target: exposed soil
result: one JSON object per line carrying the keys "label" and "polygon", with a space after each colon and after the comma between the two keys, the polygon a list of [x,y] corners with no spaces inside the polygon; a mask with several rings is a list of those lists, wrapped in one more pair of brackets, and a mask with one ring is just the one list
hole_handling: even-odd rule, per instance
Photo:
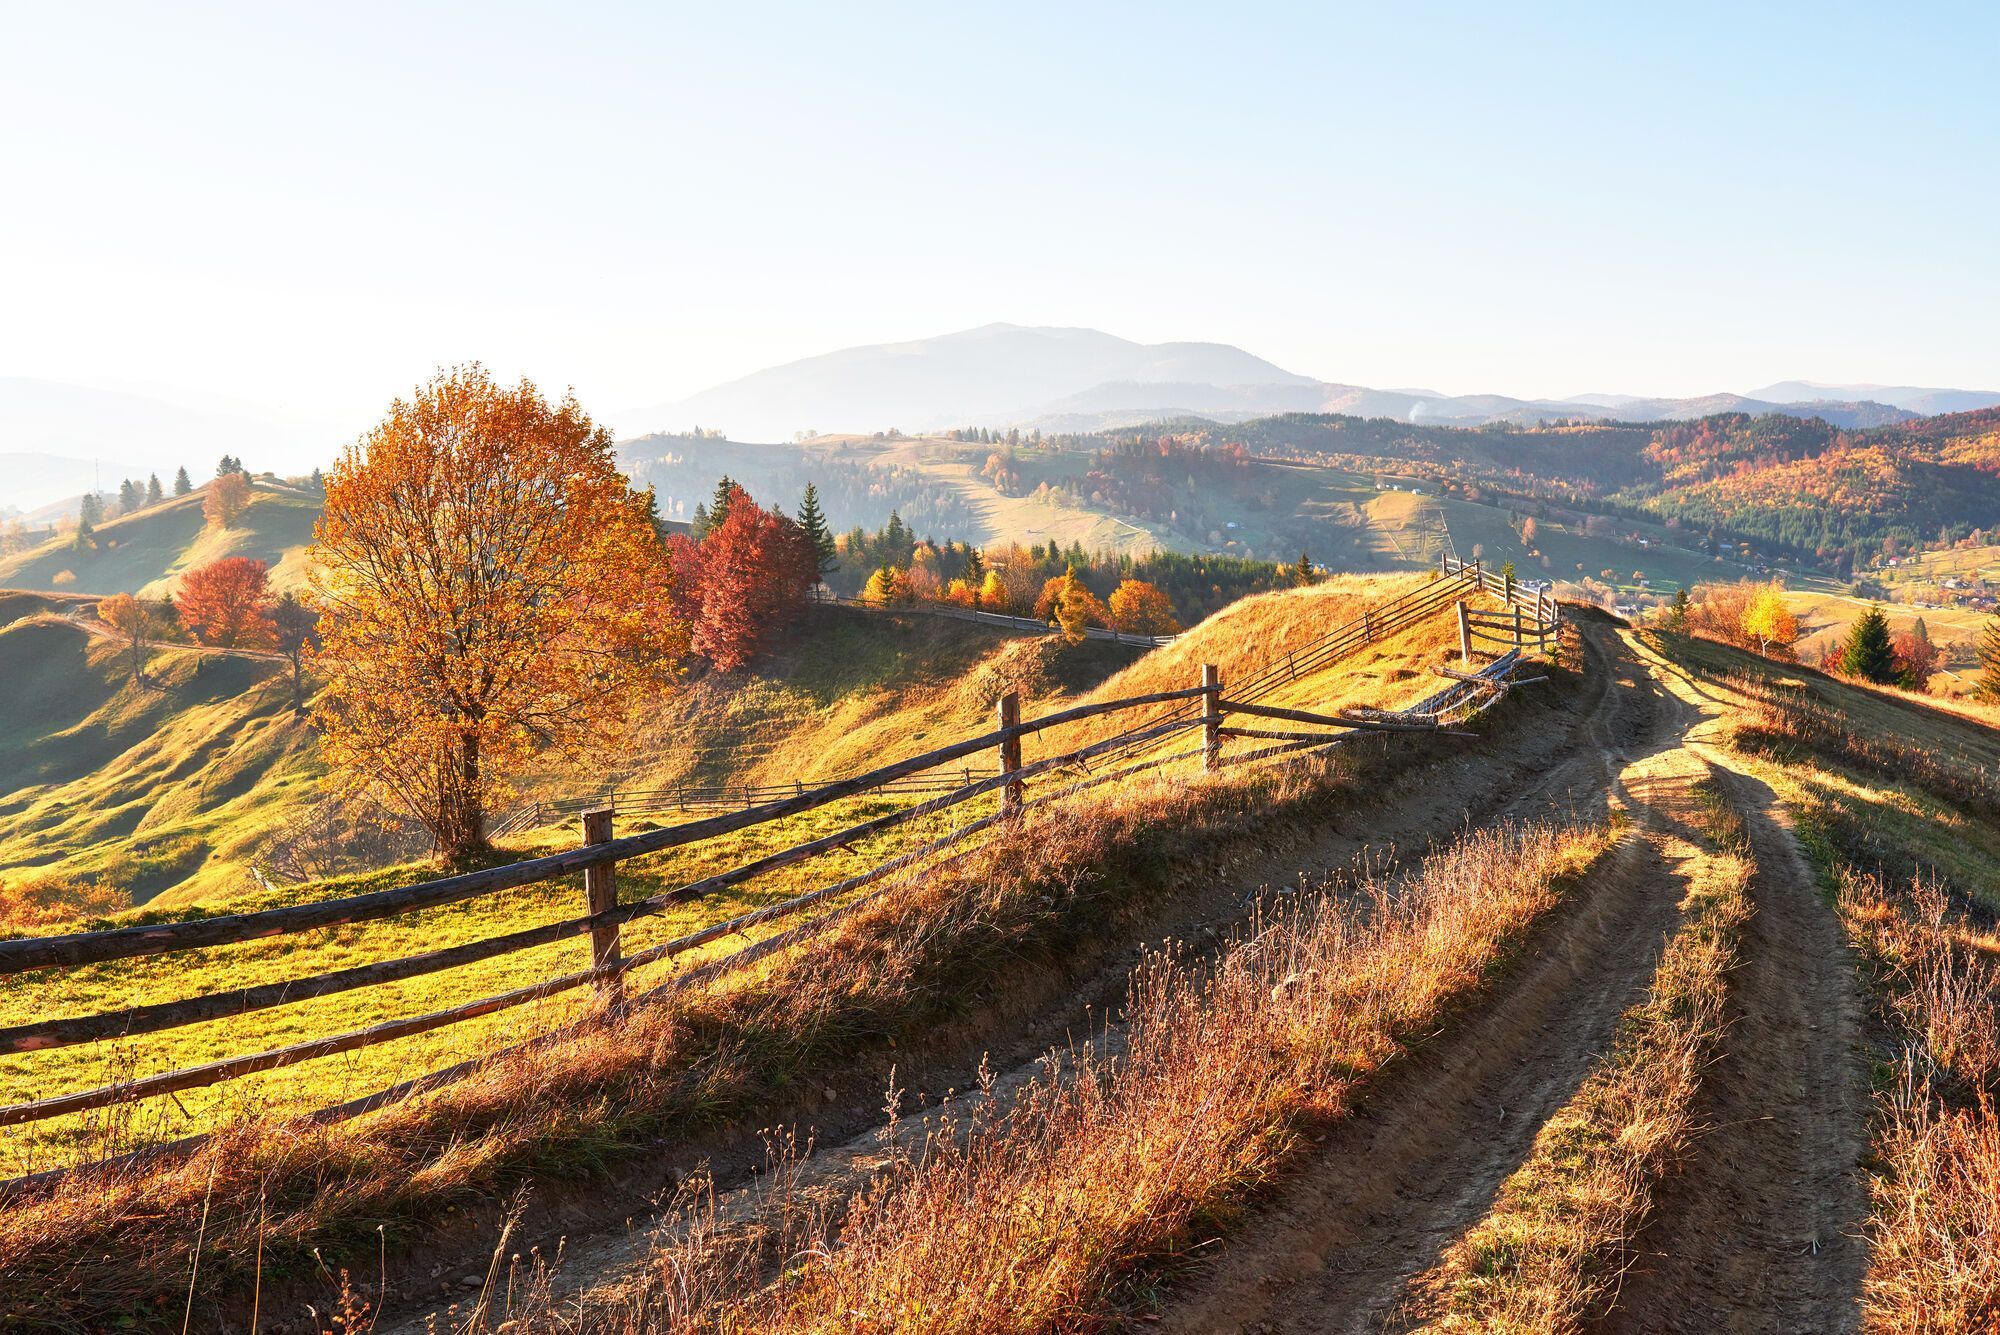
{"label": "exposed soil", "polygon": [[1769,787],[1746,775],[1725,772],[1724,780],[1747,825],[1757,869],[1750,886],[1755,915],[1745,929],[1746,961],[1732,980],[1734,1013],[1721,1058],[1704,1078],[1697,1116],[1707,1129],[1685,1169],[1657,1192],[1653,1225],[1643,1234],[1613,1311],[1597,1328],[1608,1332],[1845,1332],[1860,1329],[1859,1291],[1866,1258],[1859,1234],[1868,1206],[1860,1162],[1867,1151],[1862,1011],[1853,963],[1837,923],[1820,899]]}
{"label": "exposed soil", "polygon": [[1767,786],[1729,768],[1700,740],[1714,725],[1700,698],[1667,693],[1646,666],[1600,639],[1622,691],[1648,702],[1646,728],[1632,736],[1632,709],[1600,711],[1608,756],[1630,757],[1614,785],[1640,826],[1581,904],[1545,927],[1531,958],[1505,981],[1489,1008],[1425,1047],[1240,1229],[1170,1290],[1162,1328],[1181,1331],[1354,1332],[1405,1327],[1407,1286],[1486,1213],[1502,1180],[1524,1160],[1543,1121],[1567,1100],[1609,1038],[1618,1013],[1645,990],[1683,888],[1674,863],[1688,836],[1688,785],[1712,769],[1745,819],[1755,865],[1743,965],[1732,979],[1732,1024],[1716,1064],[1705,1073],[1696,1117],[1704,1129],[1678,1172],[1663,1182],[1612,1311],[1597,1327],[1608,1332],[1839,1332],[1859,1327],[1867,1110],[1860,999],[1853,963]]}

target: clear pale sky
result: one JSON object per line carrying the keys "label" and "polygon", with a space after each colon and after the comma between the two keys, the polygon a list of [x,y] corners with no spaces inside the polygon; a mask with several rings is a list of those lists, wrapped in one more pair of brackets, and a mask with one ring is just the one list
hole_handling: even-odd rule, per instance
{"label": "clear pale sky", "polygon": [[1260,5],[910,5],[54,5],[5,2],[0,18],[0,375],[185,386],[325,419],[366,418],[439,363],[472,358],[578,392],[600,414],[672,398],[769,364],[852,344],[923,336],[991,322],[1089,325],[1134,338],[1232,341],[1293,370],[1349,383],[1537,395],[1741,391],[1781,377],[1992,387],[2000,383],[2000,86],[1991,67],[2000,25],[1992,6]]}

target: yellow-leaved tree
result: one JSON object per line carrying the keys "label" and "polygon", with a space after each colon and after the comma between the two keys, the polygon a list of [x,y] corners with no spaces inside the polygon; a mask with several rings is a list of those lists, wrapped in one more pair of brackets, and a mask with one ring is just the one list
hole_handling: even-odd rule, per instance
{"label": "yellow-leaved tree", "polygon": [[1757,587],[1741,617],[1741,631],[1747,637],[1756,641],[1759,653],[1776,653],[1788,657],[1798,636],[1797,618],[1786,605],[1781,586],[1773,583]]}
{"label": "yellow-leaved tree", "polygon": [[529,381],[504,387],[476,364],[441,371],[344,452],[327,482],[308,581],[322,639],[310,662],[325,685],[316,709],[324,756],[345,786],[383,794],[425,826],[443,857],[456,861],[484,847],[486,816],[514,770],[539,751],[571,755],[614,732],[635,700],[671,682],[686,650],[686,630],[669,615],[669,577],[645,503],[615,466],[609,432],[593,423],[571,396],[551,405]]}

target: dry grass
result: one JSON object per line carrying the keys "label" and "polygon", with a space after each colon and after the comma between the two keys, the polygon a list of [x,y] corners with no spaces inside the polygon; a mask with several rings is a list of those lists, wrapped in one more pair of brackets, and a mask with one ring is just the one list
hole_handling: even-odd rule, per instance
{"label": "dry grass", "polygon": [[1456,1243],[1421,1285],[1427,1330],[1536,1333],[1580,1331],[1605,1309],[1626,1263],[1630,1245],[1651,1212],[1654,1188],[1693,1137],[1692,1113],[1701,1078],[1724,1034],[1729,974],[1738,961],[1741,931],[1751,912],[1747,889],[1752,868],[1741,819],[1710,783],[1696,787],[1713,851],[1686,864],[1691,884],[1681,906],[1683,921],[1666,948],[1646,998],[1623,1016],[1618,1040],[1566,1105],[1542,1126],[1528,1160],[1505,1182],[1488,1216]]}
{"label": "dry grass", "polygon": [[[526,1303],[510,1314],[526,1328],[643,1331],[1025,1332],[1093,1328],[1122,1307],[1136,1271],[1189,1245],[1246,1192],[1269,1180],[1309,1129],[1345,1114],[1360,1084],[1481,989],[1528,930],[1610,844],[1604,830],[1539,826],[1474,833],[1434,856],[1408,881],[1371,883],[1353,897],[1316,896],[1276,912],[1205,968],[1170,953],[1151,955],[1134,972],[1122,1057],[1088,1051],[1053,1055],[1005,1113],[936,1126],[920,1150],[901,1157],[851,1202],[837,1228],[780,1194],[778,1218],[752,1249],[715,1233],[706,1202],[693,1202],[684,1243],[653,1258],[649,1281],[621,1305],[581,1321]],[[769,1287],[756,1287],[761,1257],[795,1258]]]}
{"label": "dry grass", "polygon": [[2000,1110],[1994,1106],[2000,1083],[2000,967],[1983,947],[1981,937],[1936,886],[1919,884],[1898,895],[1881,878],[1848,869],[1842,879],[1838,906],[1851,938],[1876,967],[1902,1036],[1894,1080],[1878,1099],[1875,1149],[1883,1170],[1875,1177],[1864,1307],[1871,1330],[1947,1335],[1970,1335],[2000,1328]]}

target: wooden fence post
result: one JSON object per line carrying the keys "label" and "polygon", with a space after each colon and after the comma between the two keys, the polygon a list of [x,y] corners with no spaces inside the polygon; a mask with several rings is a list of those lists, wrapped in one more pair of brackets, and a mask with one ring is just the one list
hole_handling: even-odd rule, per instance
{"label": "wooden fence post", "polygon": [[[999,765],[1001,774],[1010,774],[1020,769],[1022,764],[1022,744],[1019,734],[1004,735],[999,746]],[[1003,732],[1020,724],[1020,701],[1017,693],[1010,692],[999,697],[997,713],[998,726]],[[1005,784],[1002,789],[1002,812],[1010,815],[1018,814],[1023,802],[1023,785],[1016,781]]]}
{"label": "wooden fence post", "polygon": [[1204,770],[1211,772],[1219,770],[1221,758],[1221,678],[1219,667],[1214,664],[1203,664],[1201,681],[1204,712]]}
{"label": "wooden fence post", "polygon": [[1462,599],[1455,604],[1458,624],[1462,666],[1469,667],[1471,662],[1472,654],[1471,631],[1467,605]]}
{"label": "wooden fence post", "polygon": [[1513,641],[1513,648],[1519,650],[1522,646],[1522,614],[1520,606],[1510,604],[1511,608],[1513,625],[1512,629]]}
{"label": "wooden fence post", "polygon": [[1511,603],[1515,594],[1515,573],[1510,570],[1504,573],[1504,599]]}
{"label": "wooden fence post", "polygon": [[[594,916],[608,911],[617,905],[615,862],[585,868],[584,877],[588,913]],[[617,963],[621,957],[620,930],[616,924],[592,925],[593,967],[602,968]],[[609,808],[585,812],[582,816],[582,837],[585,845],[608,843],[613,837],[613,811]],[[596,987],[604,1000],[614,1006],[622,1002],[622,977],[600,979]]]}
{"label": "wooden fence post", "polygon": [[1362,620],[1364,636],[1364,643],[1372,643],[1373,638],[1372,623],[1369,609],[1364,608]]}

